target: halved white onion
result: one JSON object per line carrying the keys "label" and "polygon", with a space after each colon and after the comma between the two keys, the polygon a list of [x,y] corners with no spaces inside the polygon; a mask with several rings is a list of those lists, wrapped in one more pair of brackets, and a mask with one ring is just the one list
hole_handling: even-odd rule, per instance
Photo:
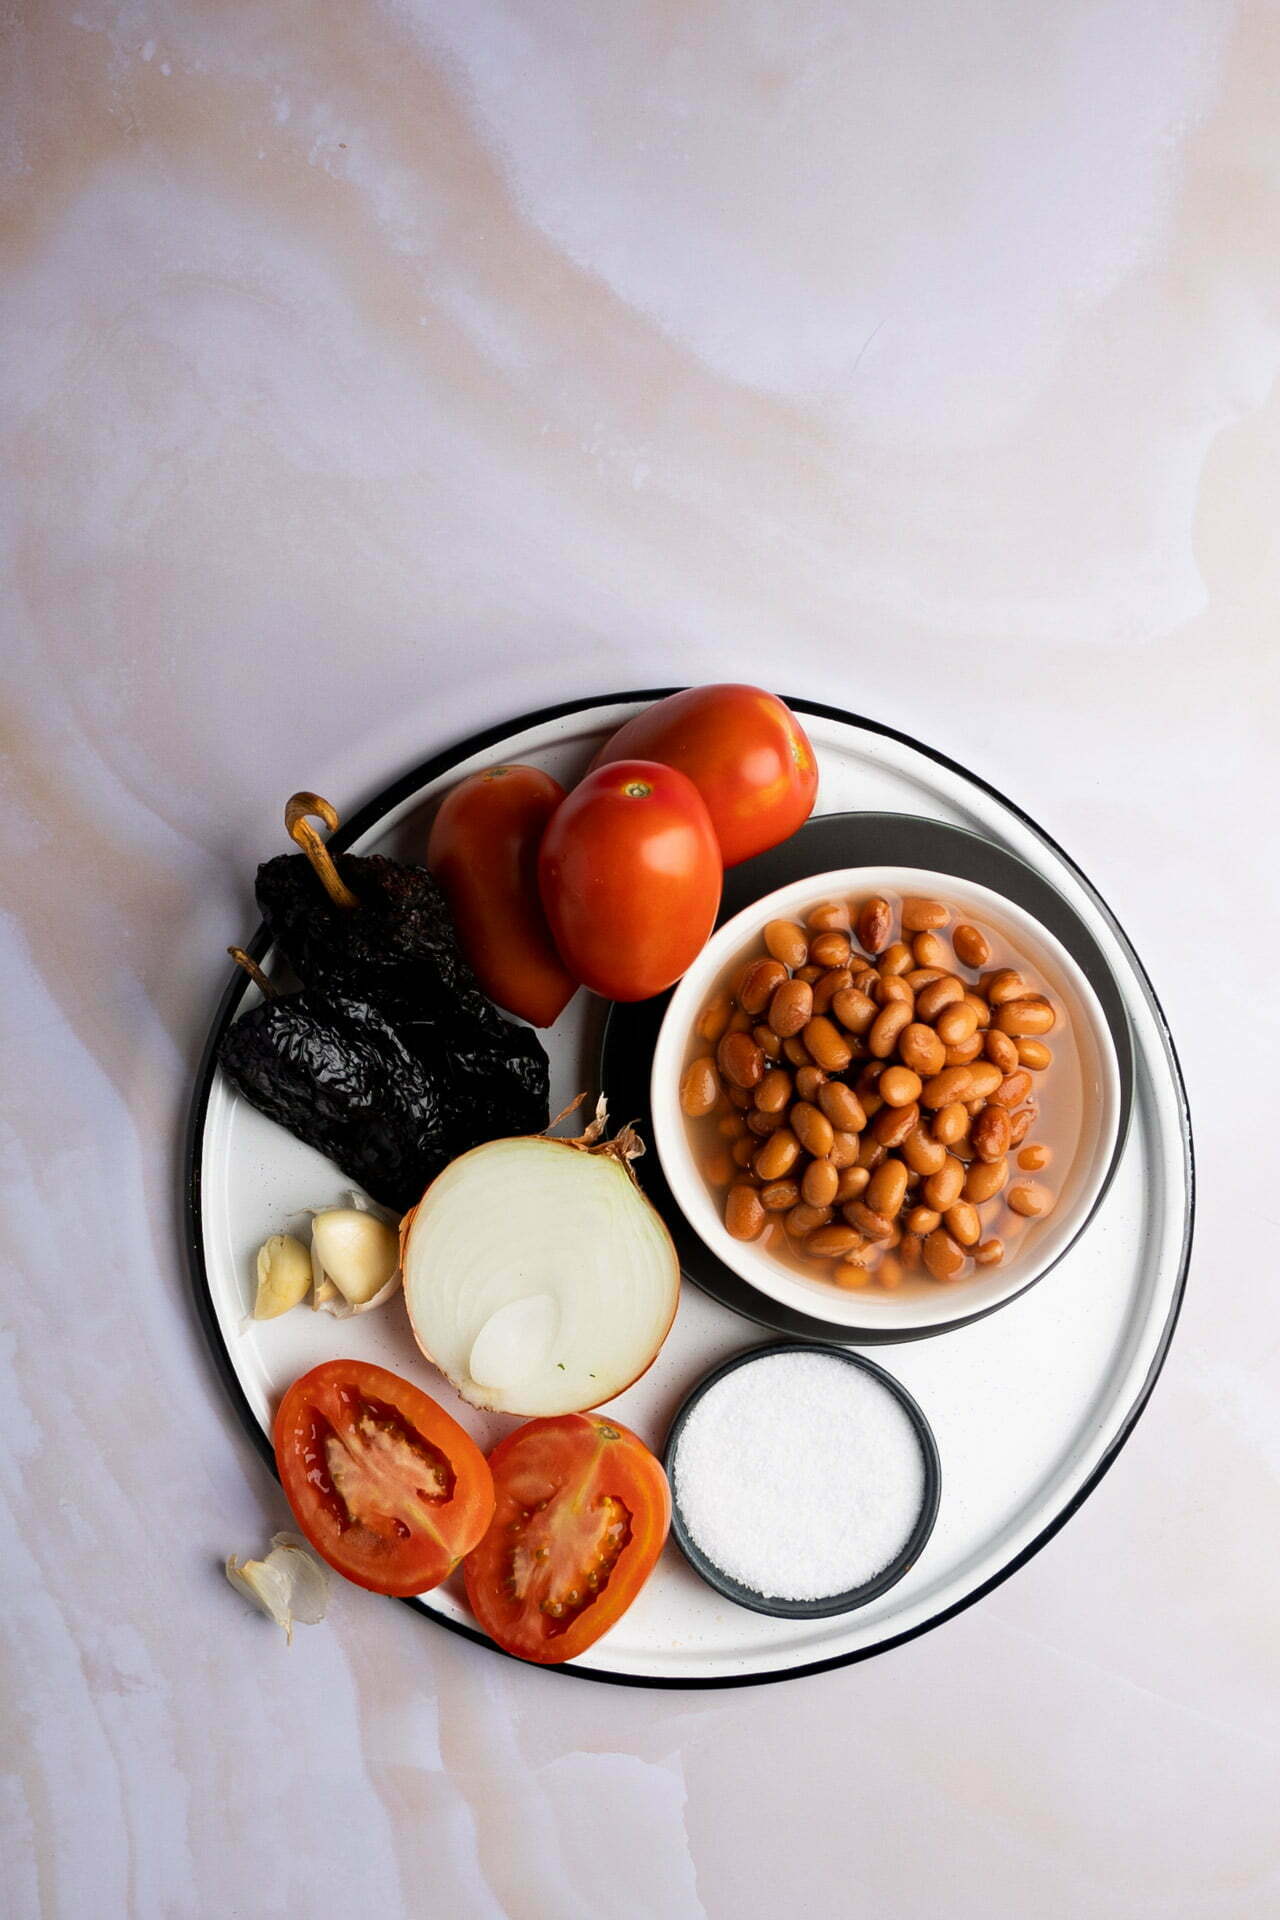
{"label": "halved white onion", "polygon": [[402,1256],[405,1296],[418,1344],[473,1406],[535,1417],[583,1410],[613,1398],[648,1368],[667,1335],[676,1310],[680,1273],[674,1246],[660,1217],[638,1189],[628,1163],[637,1146],[630,1136],[599,1144],[534,1136],[489,1142],[463,1155],[437,1177],[403,1227]]}

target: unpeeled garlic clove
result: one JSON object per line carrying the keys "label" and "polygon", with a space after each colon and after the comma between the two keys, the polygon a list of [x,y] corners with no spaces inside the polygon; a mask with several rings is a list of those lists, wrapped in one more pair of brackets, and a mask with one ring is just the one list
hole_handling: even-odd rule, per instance
{"label": "unpeeled garlic clove", "polygon": [[325,1209],[314,1214],[312,1225],[311,1275],[315,1283],[315,1304],[326,1304],[335,1288],[348,1308],[356,1310],[370,1306],[393,1289],[399,1266],[398,1237],[394,1229],[371,1212],[353,1207]]}
{"label": "unpeeled garlic clove", "polygon": [[267,1239],[259,1251],[257,1258],[257,1290],[252,1318],[259,1320],[274,1318],[298,1305],[305,1298],[312,1281],[312,1262],[307,1249],[297,1238],[288,1234],[276,1234]]}
{"label": "unpeeled garlic clove", "polygon": [[293,1623],[315,1624],[324,1618],[328,1603],[329,1579],[327,1569],[315,1559],[299,1536],[282,1532],[272,1537],[271,1550],[262,1560],[240,1561],[235,1554],[228,1556],[224,1569],[231,1584],[285,1631],[287,1640],[291,1643]]}

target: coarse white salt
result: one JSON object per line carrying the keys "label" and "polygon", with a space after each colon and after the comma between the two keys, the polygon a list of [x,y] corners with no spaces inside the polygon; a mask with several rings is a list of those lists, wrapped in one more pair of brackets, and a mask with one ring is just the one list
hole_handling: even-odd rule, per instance
{"label": "coarse white salt", "polygon": [[766,1598],[797,1601],[831,1598],[863,1585],[894,1560],[908,1540],[924,1503],[925,1469],[920,1439],[902,1403],[875,1376],[837,1356],[804,1351],[767,1354],[733,1369],[708,1389],[692,1409],[679,1436],[673,1464],[674,1496],[689,1534],[708,1560],[740,1585]]}

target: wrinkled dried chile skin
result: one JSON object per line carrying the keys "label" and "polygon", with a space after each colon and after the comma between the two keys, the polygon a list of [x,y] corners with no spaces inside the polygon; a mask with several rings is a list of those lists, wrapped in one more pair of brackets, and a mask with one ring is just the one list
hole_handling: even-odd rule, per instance
{"label": "wrinkled dried chile skin", "polygon": [[221,1066],[234,1086],[252,1105],[327,1156],[377,1200],[402,1211],[413,1205],[430,1179],[453,1154],[441,1102],[447,1094],[444,1074],[431,1075],[410,1053],[391,1024],[368,1002],[306,991],[259,1004],[235,1023],[222,1041]]}
{"label": "wrinkled dried chile skin", "polygon": [[334,906],[304,855],[281,855],[258,867],[256,897],[268,929],[303,984],[338,989],[382,1002],[398,1001],[418,1019],[446,1018],[461,1009],[492,1032],[508,1025],[480,989],[458,945],[443,893],[427,870],[379,856],[337,856],[335,863],[341,876],[362,903],[357,911]]}
{"label": "wrinkled dried chile skin", "polygon": [[250,1103],[328,1157],[379,1201],[402,1211],[415,1204],[432,1178],[455,1156],[491,1138],[541,1131],[549,1120],[547,1055],[531,1030],[502,1018],[482,994],[460,952],[440,892],[426,871],[380,858],[343,857],[340,871],[363,905],[351,913],[333,907],[303,856],[281,856],[259,869],[258,898],[270,930],[304,987],[302,992],[259,1005],[228,1030],[219,1053],[225,1073]]}

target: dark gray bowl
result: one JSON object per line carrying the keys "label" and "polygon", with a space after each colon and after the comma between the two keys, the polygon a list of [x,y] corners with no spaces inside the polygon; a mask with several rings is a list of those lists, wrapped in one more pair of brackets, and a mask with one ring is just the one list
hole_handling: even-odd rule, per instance
{"label": "dark gray bowl", "polygon": [[[672,1492],[672,1533],[687,1561],[712,1588],[747,1609],[774,1617],[817,1619],[848,1612],[868,1603],[896,1583],[916,1563],[934,1527],[941,1494],[941,1469],[937,1445],[925,1415],[912,1396],[889,1372],[861,1355],[818,1341],[782,1341],[747,1350],[720,1364],[697,1383],[678,1410],[668,1433],[663,1459]],[[730,1372],[760,1359],[788,1352],[811,1352],[834,1358],[874,1376],[897,1400],[910,1419],[920,1445],[924,1468],[924,1486],[920,1513],[900,1553],[867,1582],[844,1593],[805,1601],[765,1596],[740,1584],[705,1556],[687,1530],[679,1504],[674,1469],[679,1438],[689,1414],[705,1393]]]}
{"label": "dark gray bowl", "polygon": [[[1081,1222],[1076,1239],[1087,1230],[1107,1192],[1124,1148],[1134,1103],[1134,1051],[1123,997],[1098,941],[1068,902],[1036,871],[1007,850],[970,831],[919,816],[854,812],[815,816],[780,846],[727,871],[718,924],[789,881],[859,864],[916,867],[971,880],[1007,897],[1039,921],[1066,949],[1081,968],[1101,1003],[1112,1041],[1120,1082],[1120,1118],[1111,1159],[1088,1218]],[[683,1274],[721,1304],[785,1337],[867,1346],[934,1337],[1001,1310],[1043,1279],[1058,1261],[1035,1272],[1023,1287],[977,1313],[960,1313],[955,1319],[915,1328],[858,1327],[830,1321],[784,1304],[759,1291],[708,1247],[686,1218],[668,1186],[658,1153],[649,1151],[636,1164],[636,1178],[672,1233]],[[602,1037],[600,1079],[614,1117],[638,1121],[645,1140],[653,1141],[649,1088],[654,1046],[670,997],[668,993],[646,1001],[610,1004]]]}

